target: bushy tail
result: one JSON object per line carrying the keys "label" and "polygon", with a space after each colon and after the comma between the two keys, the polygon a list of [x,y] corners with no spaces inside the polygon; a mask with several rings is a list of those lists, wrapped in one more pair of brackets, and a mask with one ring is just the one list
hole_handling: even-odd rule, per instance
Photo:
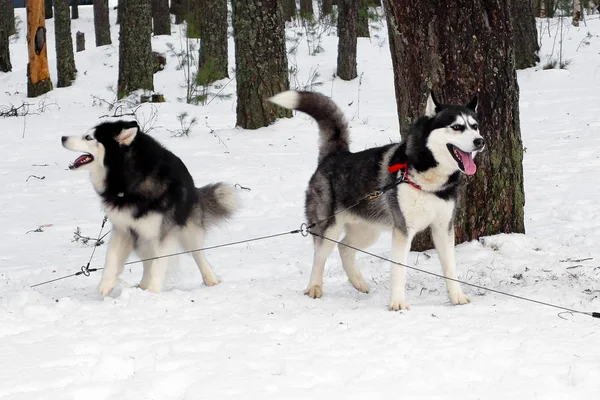
{"label": "bushy tail", "polygon": [[197,189],[198,195],[198,202],[199,208],[197,213],[200,217],[202,226],[207,227],[217,224],[231,217],[240,207],[240,200],[235,188],[231,185],[219,182],[210,184]]}
{"label": "bushy tail", "polygon": [[320,136],[319,155],[319,162],[329,155],[333,153],[344,151],[349,151],[349,143],[350,145],[348,126],[341,109],[328,97],[318,93],[302,91],[285,91],[274,96],[269,99],[273,103],[285,108],[301,111],[313,117],[318,122]]}

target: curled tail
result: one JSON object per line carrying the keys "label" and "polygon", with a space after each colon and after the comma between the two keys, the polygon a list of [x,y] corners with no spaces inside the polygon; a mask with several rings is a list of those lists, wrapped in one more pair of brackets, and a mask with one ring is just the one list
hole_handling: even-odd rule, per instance
{"label": "curled tail", "polygon": [[240,201],[235,188],[231,185],[219,182],[206,185],[197,189],[198,197],[198,206],[196,212],[196,220],[199,216],[201,226],[206,228],[228,219],[240,208]]}
{"label": "curled tail", "polygon": [[285,108],[301,111],[311,116],[318,122],[320,138],[319,151],[319,163],[329,155],[338,152],[349,151],[349,143],[350,145],[348,126],[341,109],[328,97],[318,93],[303,91],[285,91],[274,96],[269,99],[273,103]]}

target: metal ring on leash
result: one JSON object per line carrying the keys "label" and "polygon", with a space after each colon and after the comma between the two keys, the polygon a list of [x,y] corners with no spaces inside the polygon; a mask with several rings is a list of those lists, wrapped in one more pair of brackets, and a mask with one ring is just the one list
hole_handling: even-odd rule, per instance
{"label": "metal ring on leash", "polygon": [[307,224],[306,223],[302,223],[300,228],[300,232],[303,237],[307,237],[310,232],[309,233],[309,228]]}
{"label": "metal ring on leash", "polygon": [[81,273],[86,276],[90,276],[89,266],[82,266],[81,269]]}

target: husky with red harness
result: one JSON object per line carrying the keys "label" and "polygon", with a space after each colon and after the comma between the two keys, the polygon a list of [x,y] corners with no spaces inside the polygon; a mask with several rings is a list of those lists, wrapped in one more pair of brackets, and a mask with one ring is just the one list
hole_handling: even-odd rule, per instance
{"label": "husky with red harness", "polygon": [[[392,261],[406,265],[412,241],[415,235],[429,227],[446,277],[456,279],[454,227],[453,222],[461,174],[474,175],[477,169],[473,160],[476,154],[484,149],[485,143],[480,133],[476,117],[477,95],[465,106],[439,104],[431,93],[427,101],[425,114],[414,123],[402,142],[365,150],[355,153],[351,152],[348,126],[339,107],[325,95],[309,92],[286,91],[269,99],[280,106],[301,111],[313,117],[319,123],[320,143],[317,169],[310,180],[306,195],[305,210],[308,224],[314,234],[314,257],[310,282],[304,294],[316,299],[322,296],[324,264],[336,244],[322,237],[337,240],[344,230],[343,245],[338,246],[343,266],[351,284],[359,291],[367,293],[369,288],[355,263],[355,248],[364,249],[375,242],[382,231],[392,229]],[[389,306],[390,310],[402,310],[410,308],[405,293],[406,274],[405,267],[392,263],[391,270],[391,296]],[[449,299],[454,304],[465,304],[470,301],[456,281],[446,280]],[[368,201],[360,201],[368,194],[386,187],[390,189]]]}

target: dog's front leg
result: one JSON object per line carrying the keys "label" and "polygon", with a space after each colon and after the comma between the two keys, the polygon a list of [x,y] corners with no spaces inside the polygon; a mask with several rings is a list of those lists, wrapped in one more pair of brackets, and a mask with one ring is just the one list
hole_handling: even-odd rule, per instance
{"label": "dog's front leg", "polygon": [[119,277],[123,269],[123,266],[128,256],[133,249],[134,241],[133,237],[129,234],[120,230],[114,228],[108,245],[106,259],[102,278],[99,287],[99,292],[101,296],[105,296],[109,294],[116,285]]}
{"label": "dog's front leg", "polygon": [[405,289],[406,281],[406,269],[403,265],[406,265],[413,235],[409,232],[405,233],[395,227],[392,236],[392,245],[391,260],[402,265],[391,263],[391,295],[389,307],[391,311],[405,310],[409,310],[409,305],[406,299]]}
{"label": "dog's front leg", "polygon": [[[444,276],[451,279],[457,279],[455,255],[455,237],[453,224],[437,224],[431,226],[431,233],[434,244],[439,256]],[[446,279],[447,290],[450,301],[455,305],[462,304],[466,304],[470,302],[469,297],[464,294],[458,282],[452,280]]]}

